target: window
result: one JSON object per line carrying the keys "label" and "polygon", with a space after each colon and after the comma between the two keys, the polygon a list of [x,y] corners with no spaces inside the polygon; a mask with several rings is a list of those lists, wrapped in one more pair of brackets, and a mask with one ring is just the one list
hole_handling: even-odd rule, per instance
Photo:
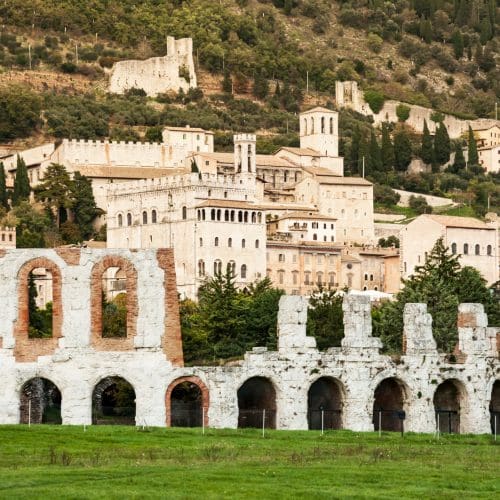
{"label": "window", "polygon": [[260,212],[258,212],[257,217],[257,221],[259,224],[262,223],[262,213]]}
{"label": "window", "polygon": [[201,277],[205,276],[205,264],[203,260],[199,260],[198,263],[198,273],[199,277]]}
{"label": "window", "polygon": [[217,237],[215,237],[214,244],[215,247],[218,247],[219,245],[219,238]]}
{"label": "window", "polygon": [[330,285],[334,285],[335,283],[335,276],[336,276],[334,272],[330,272],[329,275],[329,283]]}
{"label": "window", "polygon": [[151,219],[152,223],[157,223],[157,212],[156,210],[152,210],[151,215]]}
{"label": "window", "polygon": [[258,249],[259,247],[259,240],[257,240],[259,239],[255,240],[255,248]]}
{"label": "window", "polygon": [[219,210],[221,209],[217,210],[217,221],[220,221],[221,219],[221,210]]}
{"label": "window", "polygon": [[242,243],[241,244],[242,248],[245,248],[246,247],[246,243],[245,239],[242,239]]}
{"label": "window", "polygon": [[244,213],[244,222],[247,223],[248,223],[248,213],[246,210]]}
{"label": "window", "polygon": [[364,280],[367,281],[368,279],[368,274],[364,274]]}
{"label": "window", "polygon": [[222,271],[222,263],[220,260],[216,260],[215,262],[214,260],[214,275],[220,274]]}
{"label": "window", "polygon": [[315,232],[313,235],[313,240],[316,241],[317,239],[317,235]]}
{"label": "window", "polygon": [[215,221],[216,217],[216,213],[215,209],[211,209],[211,220],[214,221]]}
{"label": "window", "polygon": [[283,270],[279,270],[278,273],[278,280],[279,284],[283,284],[284,280],[284,276],[285,272]]}
{"label": "window", "polygon": [[225,210],[224,215],[224,219],[226,222],[229,221],[229,211],[227,210]]}
{"label": "window", "polygon": [[199,246],[202,247],[203,245],[203,238],[200,237],[199,240]]}
{"label": "window", "polygon": [[148,222],[148,215],[146,211],[143,211],[142,216],[142,222],[143,224],[147,224]]}
{"label": "window", "polygon": [[320,287],[323,283],[323,273],[321,272],[317,272],[317,283]]}
{"label": "window", "polygon": [[457,252],[457,245],[456,243],[452,243],[451,248],[452,254],[456,254]]}
{"label": "window", "polygon": [[468,245],[466,242],[463,246],[463,253],[464,255],[468,255],[469,247],[468,249]]}
{"label": "window", "polygon": [[370,274],[370,281],[373,281],[373,276],[374,275]]}
{"label": "window", "polygon": [[117,220],[118,222],[118,226],[121,227],[123,226],[123,218],[122,214],[118,214]]}
{"label": "window", "polygon": [[228,238],[228,247],[231,248],[232,246],[232,238]]}
{"label": "window", "polygon": [[252,223],[256,223],[256,213],[254,212],[252,212],[251,217],[251,221]]}
{"label": "window", "polygon": [[305,285],[309,285],[310,283],[310,272],[305,272],[304,275],[304,283]]}
{"label": "window", "polygon": [[299,275],[298,271],[293,271],[292,274],[292,280],[294,285],[296,285],[298,282],[298,275]]}
{"label": "window", "polygon": [[279,254],[278,257],[278,261],[281,262],[285,262],[285,254]]}
{"label": "window", "polygon": [[238,211],[238,222],[243,222],[243,216],[242,211]]}
{"label": "window", "polygon": [[233,210],[231,210],[230,215],[230,221],[233,222],[234,222],[235,218],[235,211]]}
{"label": "window", "polygon": [[480,255],[480,246],[481,245],[477,244],[475,246],[475,255]]}
{"label": "window", "polygon": [[236,270],[236,263],[234,261],[230,261],[227,265],[227,271],[233,275],[235,274]]}
{"label": "window", "polygon": [[241,267],[240,275],[242,279],[246,279],[247,275],[247,267],[244,263]]}
{"label": "window", "polygon": [[487,255],[490,256],[492,255],[492,247],[491,245],[487,245]]}
{"label": "window", "polygon": [[129,213],[127,213],[127,226],[131,226],[132,224],[132,215]]}
{"label": "window", "polygon": [[322,265],[323,263],[323,255],[318,255],[317,258],[317,263],[318,265]]}
{"label": "window", "polygon": [[297,262],[297,255],[295,254],[293,254],[292,258],[292,262],[295,263]]}

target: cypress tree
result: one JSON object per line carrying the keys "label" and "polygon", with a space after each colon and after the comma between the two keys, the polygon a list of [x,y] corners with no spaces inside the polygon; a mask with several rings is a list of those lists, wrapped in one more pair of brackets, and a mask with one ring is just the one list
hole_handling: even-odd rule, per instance
{"label": "cypress tree", "polygon": [[0,162],[0,207],[3,207],[8,210],[9,207],[8,202],[8,196],[6,186],[6,179],[4,166],[2,162]]}
{"label": "cypress tree", "polygon": [[453,167],[454,173],[458,173],[465,168],[466,164],[462,148],[462,146],[459,141],[458,143],[457,141],[455,148],[455,157]]}
{"label": "cypress tree", "polygon": [[430,20],[426,19],[425,20],[422,16],[420,23],[419,32],[422,39],[428,44],[432,42],[433,35],[433,31],[432,26]]}
{"label": "cypress tree", "polygon": [[456,5],[455,16],[455,23],[460,26],[466,25],[469,19],[469,15],[471,10],[470,0],[458,0]]}
{"label": "cypress tree", "polygon": [[412,156],[412,152],[411,145],[408,135],[403,128],[395,134],[394,141],[395,167],[398,171],[405,172],[410,164]]}
{"label": "cypress tree", "polygon": [[231,94],[232,92],[232,81],[229,69],[225,69],[224,73],[224,77],[222,83],[222,89],[224,93]]}
{"label": "cypress tree", "polygon": [[[369,144],[364,137],[360,138],[358,158],[357,173],[361,176],[365,176],[370,174],[372,169],[371,159],[369,153]],[[364,163],[364,168],[362,167]]]}
{"label": "cypress tree", "polygon": [[350,152],[350,168],[351,172],[356,172],[358,168],[359,161],[360,155],[361,133],[358,125],[353,132],[352,136]]}
{"label": "cypress tree", "polygon": [[384,171],[389,171],[393,169],[395,160],[394,153],[394,149],[389,132],[389,128],[387,123],[382,123],[382,134],[381,153],[382,167]]}
{"label": "cypress tree", "polygon": [[19,205],[21,201],[25,200],[29,200],[31,190],[28,176],[27,169],[25,162],[19,155],[17,161],[16,176],[14,182],[14,187],[12,201],[14,206]]}
{"label": "cypress tree", "polygon": [[449,161],[450,157],[451,150],[451,146],[449,136],[445,125],[441,122],[436,129],[436,133],[434,139],[434,145],[435,159],[438,165],[443,165]]}
{"label": "cypress tree", "polygon": [[372,171],[376,172],[380,172],[382,169],[382,162],[381,151],[378,143],[376,137],[375,133],[372,129],[371,134],[369,152],[369,157],[371,161],[371,167]]}
{"label": "cypress tree", "polygon": [[460,30],[456,29],[453,33],[451,39],[453,46],[454,53],[455,57],[457,60],[463,57],[464,51],[464,40]]}
{"label": "cypress tree", "polygon": [[91,181],[86,177],[80,174],[80,172],[75,172],[73,181],[71,188],[73,201],[72,206],[72,211],[74,215],[74,221],[78,226],[81,234],[83,238],[88,239],[94,231],[93,226],[93,221],[102,211],[97,207],[93,193]]}
{"label": "cypress tree", "polygon": [[479,164],[479,161],[476,141],[474,135],[472,128],[469,125],[468,146],[468,159],[467,166],[475,166]]}
{"label": "cypress tree", "polygon": [[423,162],[427,164],[431,164],[433,157],[433,147],[432,138],[430,134],[426,120],[424,120],[424,126],[422,140],[421,150],[420,155]]}

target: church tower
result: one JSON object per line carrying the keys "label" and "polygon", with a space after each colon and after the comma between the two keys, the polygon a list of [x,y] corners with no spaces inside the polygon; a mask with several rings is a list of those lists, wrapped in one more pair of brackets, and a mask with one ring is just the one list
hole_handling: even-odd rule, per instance
{"label": "church tower", "polygon": [[238,134],[234,136],[234,159],[235,173],[249,173],[256,174],[256,134]]}
{"label": "church tower", "polygon": [[338,113],[323,107],[317,107],[299,114],[300,124],[300,147],[312,149],[321,153],[321,155],[329,157],[338,157],[338,143],[339,139],[338,128]]}

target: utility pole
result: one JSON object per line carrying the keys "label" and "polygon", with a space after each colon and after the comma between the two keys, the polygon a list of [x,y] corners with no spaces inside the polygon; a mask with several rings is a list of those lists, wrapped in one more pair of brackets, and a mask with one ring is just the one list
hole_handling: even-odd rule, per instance
{"label": "utility pole", "polygon": [[365,176],[365,156],[363,156],[362,159],[362,177],[364,180]]}
{"label": "utility pole", "polygon": [[29,67],[30,71],[32,69],[32,65],[31,50],[31,44],[28,44],[29,63]]}
{"label": "utility pole", "polygon": [[306,71],[306,93],[308,96],[309,92],[309,71]]}

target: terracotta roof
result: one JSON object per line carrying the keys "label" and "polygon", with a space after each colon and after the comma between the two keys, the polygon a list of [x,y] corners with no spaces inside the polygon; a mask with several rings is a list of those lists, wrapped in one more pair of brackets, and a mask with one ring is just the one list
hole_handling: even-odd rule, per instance
{"label": "terracotta roof", "polygon": [[342,255],[341,260],[343,262],[352,262],[357,263],[361,262],[361,260],[351,255],[344,255],[346,254]]}
{"label": "terracotta roof", "polygon": [[470,125],[473,131],[476,131],[487,130],[496,126],[500,128],[500,121],[495,120],[491,119],[486,119],[482,120],[473,122],[470,122]]}
{"label": "terracotta roof", "polygon": [[299,219],[308,219],[329,220],[338,220],[334,217],[331,217],[311,212],[305,213],[298,211],[293,211],[284,214],[274,220],[280,220],[292,218]]}
{"label": "terracotta roof", "polygon": [[196,208],[208,207],[221,208],[242,208],[256,210],[264,210],[262,206],[250,203],[246,201],[219,199],[208,199],[210,200],[205,200],[196,206]]}
{"label": "terracotta roof", "polygon": [[478,148],[478,151],[484,151],[491,150],[495,149],[500,148],[500,144],[496,144],[496,145],[484,147]]}
{"label": "terracotta roof", "polygon": [[[289,162],[288,160],[271,155],[261,155],[257,154],[256,157],[256,162],[257,166],[265,166],[284,167],[292,169],[295,168],[300,168]],[[200,156],[200,157],[214,160],[220,163],[234,164],[234,153],[222,153],[224,152],[207,153],[197,152],[191,156]]]}
{"label": "terracotta roof", "polygon": [[163,128],[166,130],[188,132],[201,132],[214,135],[213,134],[213,132],[201,128],[191,127],[179,127],[167,126]]}
{"label": "terracotta roof", "polygon": [[153,178],[184,174],[189,172],[189,170],[185,168],[165,168],[143,167],[131,167],[109,166],[81,165],[74,165],[72,170],[77,171],[89,178],[102,178],[125,179],[134,179]]}
{"label": "terracotta roof", "polygon": [[336,111],[329,109],[325,107],[319,106],[317,106],[313,108],[305,111],[301,113],[301,115],[310,113],[315,112],[321,112],[336,113]]}
{"label": "terracotta roof", "polygon": [[319,157],[323,156],[322,154],[317,151],[310,148],[289,147],[285,146],[279,149],[278,152],[283,150],[288,151],[297,155],[302,156],[306,156]]}
{"label": "terracotta roof", "polygon": [[372,186],[372,183],[363,178],[357,177],[351,177],[323,176],[318,180],[320,184],[337,185],[351,185],[368,186]]}
{"label": "terracotta roof", "polygon": [[322,250],[331,252],[334,251],[340,255],[341,247],[334,242],[328,242],[298,241],[292,242],[288,241],[273,240],[268,238],[266,243],[266,247],[295,247],[303,249],[312,248],[315,250]]}
{"label": "terracotta roof", "polygon": [[474,229],[495,230],[495,228],[478,219],[470,217],[447,216],[439,215],[427,214],[420,217],[426,217],[431,219],[438,223],[443,225],[447,227],[464,228]]}

